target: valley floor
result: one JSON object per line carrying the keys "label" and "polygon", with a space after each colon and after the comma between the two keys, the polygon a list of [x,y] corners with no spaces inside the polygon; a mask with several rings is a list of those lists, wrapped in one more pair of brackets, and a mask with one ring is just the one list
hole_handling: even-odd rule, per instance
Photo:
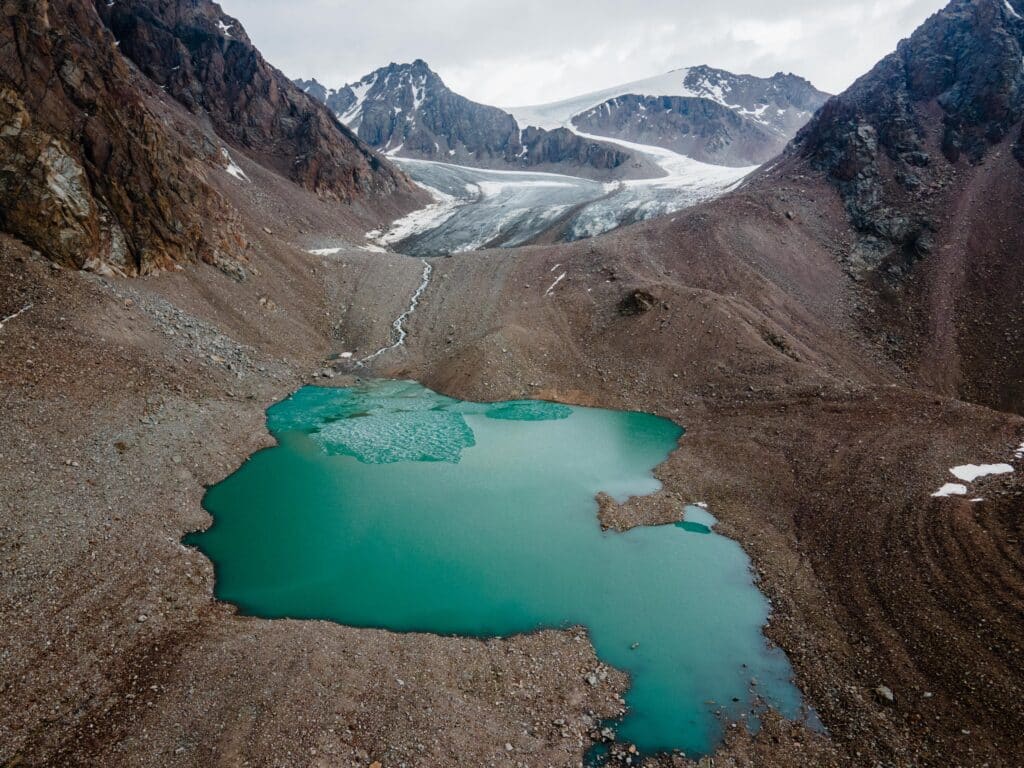
{"label": "valley floor", "polygon": [[[182,534],[210,524],[201,504],[204,487],[223,478],[268,440],[263,409],[308,380],[333,385],[365,372],[338,363],[332,381],[319,376],[332,352],[351,351],[357,359],[382,347],[424,276],[420,260],[352,250],[313,257],[303,251],[337,232],[286,219],[260,256],[257,273],[241,284],[205,265],[132,282],[55,269],[15,241],[0,240],[0,308],[32,307],[0,328],[2,421],[0,643],[0,762],[6,765],[519,765],[578,766],[595,724],[618,711],[627,680],[613,670],[595,686],[586,681],[598,664],[584,631],[547,632],[490,641],[357,630],[327,623],[243,618],[212,599],[214,573],[207,559],[179,544]],[[715,758],[715,765],[1014,765],[1024,727],[1024,622],[1020,472],[976,481],[970,491],[986,501],[931,496],[959,463],[1011,461],[1024,438],[1024,419],[908,388],[900,373],[858,346],[841,323],[827,326],[758,278],[737,294],[724,273],[674,246],[697,237],[664,220],[590,242],[433,258],[431,280],[407,322],[407,344],[373,359],[367,374],[414,378],[443,393],[474,400],[532,397],[655,412],[688,427],[683,444],[659,470],[665,490],[652,498],[602,510],[602,523],[619,528],[672,519],[685,501],[704,500],[751,556],[775,611],[767,633],[793,660],[797,682],[828,728],[828,736],[772,720],[757,738],[736,730]],[[797,237],[765,222],[755,237]],[[647,311],[620,311],[640,291]]]}

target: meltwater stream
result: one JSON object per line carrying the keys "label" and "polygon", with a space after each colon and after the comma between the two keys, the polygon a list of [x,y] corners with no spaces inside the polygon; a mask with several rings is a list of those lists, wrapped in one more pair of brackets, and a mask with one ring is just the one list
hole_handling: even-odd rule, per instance
{"label": "meltwater stream", "polygon": [[600,660],[629,672],[628,713],[617,728],[619,738],[649,752],[678,749],[692,755],[710,753],[720,741],[723,719],[755,718],[751,684],[755,677],[758,695],[787,716],[797,716],[801,704],[785,654],[767,645],[761,630],[768,616],[768,603],[752,583],[748,560],[738,544],[711,531],[706,519],[619,533],[600,530],[595,495],[601,490],[620,500],[660,488],[651,471],[675,449],[683,431],[669,420],[649,415],[526,401],[480,404],[446,398],[411,382],[379,381],[347,389],[305,388],[268,410],[268,425],[279,444],[256,454],[234,474],[209,490],[204,503],[215,521],[208,531],[186,537],[216,563],[216,595],[249,615],[330,620],[359,627],[490,637],[577,625],[586,626]]}

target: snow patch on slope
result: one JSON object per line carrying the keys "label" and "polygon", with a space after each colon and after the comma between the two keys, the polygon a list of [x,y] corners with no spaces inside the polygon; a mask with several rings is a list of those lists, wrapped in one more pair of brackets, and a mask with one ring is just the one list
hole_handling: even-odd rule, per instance
{"label": "snow patch on slope", "polygon": [[354,129],[362,115],[362,107],[370,90],[376,82],[376,75],[370,75],[363,80],[349,86],[355,95],[356,99],[346,111],[337,115],[338,119],[346,126]]}
{"label": "snow patch on slope", "polygon": [[1014,471],[1012,466],[1004,463],[998,464],[976,465],[971,464],[954,467],[950,469],[950,472],[959,479],[966,482],[972,482],[978,478],[985,477],[990,475],[1011,473]]}
{"label": "snow patch on slope", "polygon": [[964,484],[948,483],[942,486],[939,490],[932,494],[932,497],[937,497],[962,496],[967,494],[967,488]]}
{"label": "snow patch on slope", "polygon": [[221,148],[221,156],[225,163],[225,171],[237,180],[248,182],[250,181],[245,173],[233,160],[226,148]]}

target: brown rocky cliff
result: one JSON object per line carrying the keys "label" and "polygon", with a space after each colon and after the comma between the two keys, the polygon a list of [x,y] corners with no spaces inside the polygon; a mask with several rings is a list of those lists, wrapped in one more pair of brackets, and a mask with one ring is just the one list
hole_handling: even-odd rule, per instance
{"label": "brown rocky cliff", "polygon": [[123,0],[115,4],[95,0],[96,11],[119,42],[122,53],[136,64],[140,71],[194,113],[208,116],[216,133],[227,142],[244,148],[254,160],[324,197],[350,202],[361,197],[387,196],[399,192],[415,194],[413,186],[405,176],[376,155],[337,120],[324,105],[311,98],[267,62],[253,46],[238,20],[223,13],[218,4],[201,0]]}
{"label": "brown rocky cliff", "polygon": [[423,196],[405,176],[377,156],[339,124],[334,117],[266,63],[249,42],[240,25],[206,0],[94,3],[77,0],[0,0],[0,227],[65,266],[136,275],[167,269],[198,258],[243,279],[247,244],[238,212],[210,181],[225,165],[225,145],[327,199],[358,205],[357,212],[370,217],[416,206]]}
{"label": "brown rocky cliff", "polygon": [[0,228],[14,234],[59,263],[79,268],[110,269],[132,275],[160,270],[196,256],[212,263],[241,258],[244,246],[229,205],[205,183],[201,151],[167,129],[146,98],[143,86],[118,52],[91,5],[71,0],[4,0],[0,25]]}

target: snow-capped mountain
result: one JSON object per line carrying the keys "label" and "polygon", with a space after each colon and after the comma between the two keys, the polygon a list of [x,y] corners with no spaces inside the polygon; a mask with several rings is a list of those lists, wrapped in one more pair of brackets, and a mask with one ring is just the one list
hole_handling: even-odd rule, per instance
{"label": "snow-capped mountain", "polygon": [[308,94],[323,101],[341,121],[366,142],[389,155],[496,168],[545,169],[602,177],[636,175],[647,166],[644,162],[634,162],[628,152],[617,146],[585,138],[566,128],[521,130],[515,119],[504,110],[474,102],[450,90],[422,59],[409,64],[392,64],[370,73],[357,82],[331,91],[315,81],[296,81]]}
{"label": "snow-capped mountain", "polygon": [[760,164],[775,156],[828,98],[799,75],[778,73],[767,78],[736,74],[705,66],[682,69],[548,104],[505,109],[479,104],[452,92],[422,59],[409,64],[391,64],[337,90],[329,90],[315,80],[295,82],[310,95],[323,101],[360,138],[387,154],[494,168],[547,169],[592,176],[637,177],[652,175],[648,158],[621,143],[606,143],[601,139],[661,147],[707,163],[739,167]]}
{"label": "snow-capped mountain", "polygon": [[548,104],[509,108],[519,124],[549,129],[568,127],[593,135],[664,147],[705,162],[739,166],[762,163],[776,155],[829,97],[804,79],[792,74],[778,73],[768,78],[740,75],[705,66],[682,69]]}

